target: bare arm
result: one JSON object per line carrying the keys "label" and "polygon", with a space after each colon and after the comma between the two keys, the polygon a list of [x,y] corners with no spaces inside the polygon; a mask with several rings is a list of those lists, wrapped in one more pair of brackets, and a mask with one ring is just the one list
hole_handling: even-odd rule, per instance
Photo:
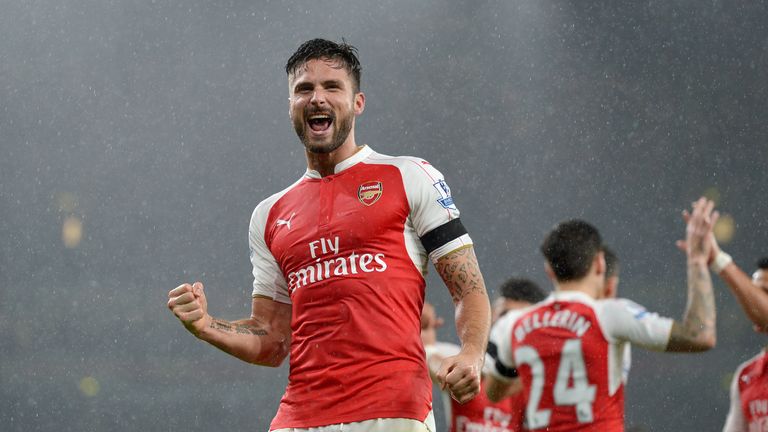
{"label": "bare arm", "polygon": [[688,302],[682,323],[675,321],[672,326],[670,338],[666,350],[672,352],[696,352],[709,350],[715,346],[716,341],[715,318],[715,308],[711,277],[706,262],[688,260]]}
{"label": "bare arm", "polygon": [[687,219],[686,234],[687,272],[688,286],[688,300],[682,323],[674,322],[666,350],[673,352],[694,352],[703,351],[713,348],[716,342],[716,333],[715,322],[716,316],[713,290],[707,262],[709,257],[711,246],[709,240],[714,224],[718,217],[717,212],[713,213],[714,203],[701,197],[694,205],[692,215]]}
{"label": "bare arm", "polygon": [[754,324],[763,329],[768,328],[768,294],[759,287],[754,284],[750,277],[746,274],[734,263],[729,263],[718,276],[727,284],[749,318]]}
{"label": "bare arm", "polygon": [[[760,287],[755,284],[753,280],[740,268],[736,265],[728,255],[724,254],[729,262],[723,266],[718,274],[721,279],[727,284],[750,320],[760,329],[768,329],[768,293]],[[712,233],[709,237],[711,248],[708,259],[710,266],[722,253],[715,236]],[[685,241],[678,241],[678,247],[685,252],[687,246]],[[685,221],[687,222],[690,216],[686,211],[683,215]]]}
{"label": "bare arm", "polygon": [[439,259],[436,265],[437,270],[449,290],[456,309],[455,318],[458,336],[461,341],[462,352],[470,352],[482,359],[486,350],[487,343],[490,326],[490,304],[483,278],[472,246],[456,250]]}
{"label": "bare arm", "polygon": [[280,303],[264,297],[254,297],[252,301],[252,312],[249,318],[233,321],[228,321],[211,317],[207,312],[207,301],[201,284],[197,283],[195,285],[183,284],[170,292],[168,306],[190,332],[200,339],[244,361],[255,364],[275,367],[280,365],[288,353],[290,342],[291,305]]}
{"label": "bare arm", "polygon": [[480,380],[490,325],[490,305],[483,278],[473,248],[469,246],[452,252],[440,258],[436,264],[436,268],[450,292],[456,309],[455,318],[458,337],[461,341],[461,352],[456,356],[446,358],[443,362],[438,377],[443,389],[448,389],[456,400],[462,403],[472,399],[479,392]]}

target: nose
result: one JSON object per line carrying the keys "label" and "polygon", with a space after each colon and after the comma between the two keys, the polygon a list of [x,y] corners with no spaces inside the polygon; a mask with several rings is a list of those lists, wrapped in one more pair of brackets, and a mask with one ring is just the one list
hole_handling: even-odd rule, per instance
{"label": "nose", "polygon": [[325,93],[320,90],[315,90],[310,100],[310,103],[317,105],[321,105],[326,103]]}

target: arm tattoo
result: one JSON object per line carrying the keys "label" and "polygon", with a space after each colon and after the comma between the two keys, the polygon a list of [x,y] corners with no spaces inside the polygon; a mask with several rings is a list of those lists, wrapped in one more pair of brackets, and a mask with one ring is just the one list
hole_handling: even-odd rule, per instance
{"label": "arm tattoo", "polygon": [[217,319],[213,319],[211,322],[210,327],[217,330],[230,333],[245,334],[249,334],[259,336],[267,336],[267,331],[252,324],[233,323]]}
{"label": "arm tattoo", "polygon": [[673,325],[673,330],[668,343],[667,350],[688,352],[701,351],[700,340],[715,338],[715,307],[711,279],[705,264],[695,264],[688,262],[688,301],[682,324]]}
{"label": "arm tattoo", "polygon": [[696,265],[689,265],[688,271],[689,297],[689,301],[684,320],[686,329],[692,338],[698,338],[701,334],[714,331],[715,325],[715,312],[714,297],[711,279],[709,272],[706,266]]}
{"label": "arm tattoo", "polygon": [[467,294],[474,292],[485,292],[485,288],[484,284],[477,260],[471,247],[466,247],[450,253],[444,257],[440,258],[436,264],[436,268],[450,292],[454,303],[461,301]]}

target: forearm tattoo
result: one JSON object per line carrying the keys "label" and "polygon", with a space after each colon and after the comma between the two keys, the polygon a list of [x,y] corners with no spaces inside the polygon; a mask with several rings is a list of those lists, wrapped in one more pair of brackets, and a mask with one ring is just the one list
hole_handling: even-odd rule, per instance
{"label": "forearm tattoo", "polygon": [[689,264],[688,273],[689,297],[689,301],[684,320],[686,329],[690,337],[695,338],[699,337],[702,333],[706,333],[714,331],[715,325],[715,304],[711,278],[708,270],[705,266]]}
{"label": "forearm tattoo", "polygon": [[247,334],[261,336],[266,336],[268,333],[263,329],[251,324],[233,323],[217,319],[213,319],[211,322],[210,327],[217,330],[230,333]]}
{"label": "forearm tattoo", "polygon": [[436,264],[436,268],[450,292],[454,303],[461,301],[467,295],[474,292],[485,292],[485,285],[472,247],[465,247],[440,258]]}

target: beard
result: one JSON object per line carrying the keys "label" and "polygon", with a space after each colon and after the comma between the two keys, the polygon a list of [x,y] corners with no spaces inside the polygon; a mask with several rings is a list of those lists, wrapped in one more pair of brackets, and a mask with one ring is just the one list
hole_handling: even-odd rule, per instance
{"label": "beard", "polygon": [[[314,109],[306,108],[302,116],[294,117],[293,124],[294,128],[299,138],[308,152],[319,154],[327,154],[332,152],[339,148],[346,140],[352,128],[354,113],[350,111],[337,116],[333,111],[325,111],[318,109]],[[309,135],[308,126],[306,119],[315,114],[324,114],[329,115],[332,121],[329,127],[333,127],[334,130],[330,137],[326,138],[322,141],[312,140]],[[329,142],[323,142],[329,139]]]}

